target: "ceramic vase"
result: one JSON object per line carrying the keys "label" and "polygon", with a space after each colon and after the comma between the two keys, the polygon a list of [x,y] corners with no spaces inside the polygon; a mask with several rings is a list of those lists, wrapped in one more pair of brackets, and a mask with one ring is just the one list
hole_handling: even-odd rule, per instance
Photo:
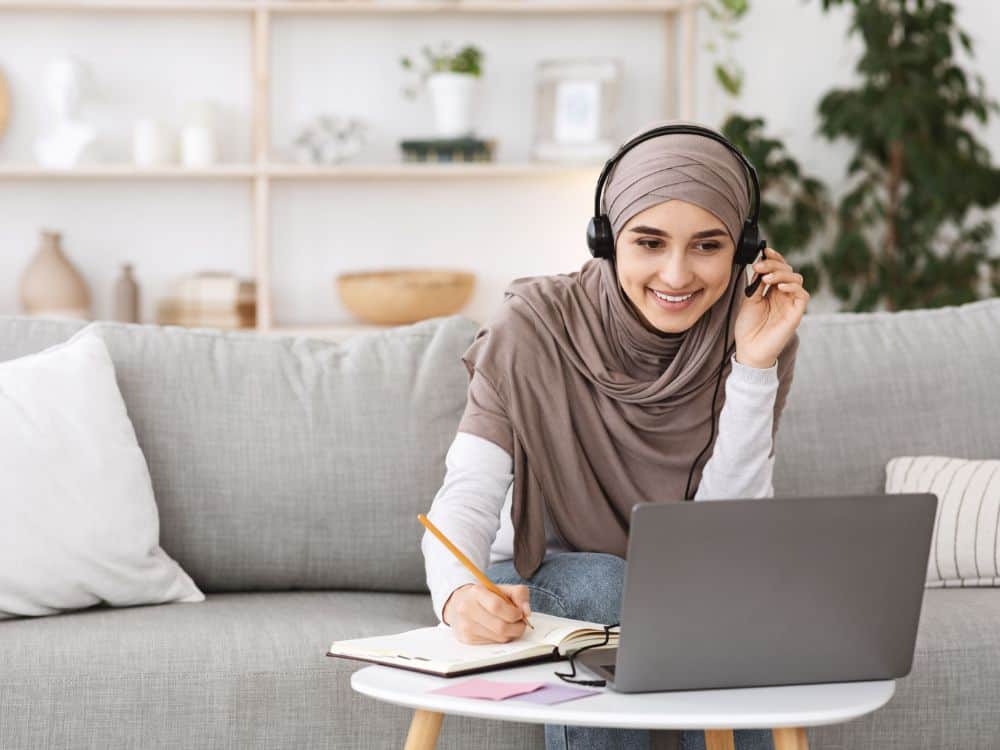
{"label": "ceramic vase", "polygon": [[182,128],[180,139],[181,161],[185,167],[198,168],[209,166],[217,162],[217,149],[213,131],[209,128],[202,126],[192,125]]}
{"label": "ceramic vase", "polygon": [[130,323],[140,323],[139,300],[139,288],[133,273],[133,266],[129,264],[122,264],[121,274],[114,284],[113,293],[112,316],[115,321]]}
{"label": "ceramic vase", "polygon": [[20,297],[23,310],[26,314],[53,317],[90,319],[91,300],[89,290],[83,277],[66,256],[61,245],[61,234],[43,230],[38,251],[23,273],[20,284]]}
{"label": "ceramic vase", "polygon": [[165,124],[152,119],[147,118],[137,121],[133,130],[133,161],[137,166],[152,167],[175,163],[175,145],[171,131]]}

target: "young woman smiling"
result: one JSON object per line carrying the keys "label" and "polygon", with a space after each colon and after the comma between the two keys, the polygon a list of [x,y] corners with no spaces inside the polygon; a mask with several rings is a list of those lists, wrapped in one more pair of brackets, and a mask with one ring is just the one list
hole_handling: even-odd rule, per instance
{"label": "young woman smiling", "polygon": [[[573,273],[515,279],[496,315],[480,329],[463,359],[470,376],[468,402],[446,459],[447,473],[428,515],[518,605],[514,608],[480,584],[429,534],[421,542],[436,615],[465,643],[505,642],[521,636],[531,610],[607,624],[618,622],[630,509],[635,503],[773,496],[774,437],[792,380],[800,323],[809,298],[801,278],[778,252],[768,247],[753,269],[764,281],[749,298],[744,266],[734,263],[737,243],[752,206],[746,167],[726,145],[702,134],[672,133],[645,139],[620,154],[604,185],[602,208],[614,233],[613,256],[590,259]],[[546,726],[546,748],[649,748],[652,736],[646,731]],[[738,750],[770,747],[770,732],[745,730],[734,733]],[[701,732],[674,733],[683,748],[701,747]],[[721,377],[726,378],[721,409],[714,408]],[[740,300],[734,326],[729,324],[734,298]]]}

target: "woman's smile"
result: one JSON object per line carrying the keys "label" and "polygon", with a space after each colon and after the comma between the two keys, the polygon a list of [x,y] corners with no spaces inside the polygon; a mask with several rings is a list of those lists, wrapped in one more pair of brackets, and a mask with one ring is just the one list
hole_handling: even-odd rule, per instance
{"label": "woman's smile", "polygon": [[[682,301],[671,301],[664,298],[667,294],[662,296],[656,292],[658,291],[651,288],[647,287],[649,294],[658,306],[669,312],[676,312],[684,310],[691,306],[702,292],[702,289],[692,293]],[[669,297],[676,298],[674,294]]]}

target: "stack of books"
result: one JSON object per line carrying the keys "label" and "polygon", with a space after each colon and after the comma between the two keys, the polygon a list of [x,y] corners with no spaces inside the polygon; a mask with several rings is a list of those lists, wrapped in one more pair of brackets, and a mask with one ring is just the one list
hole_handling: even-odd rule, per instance
{"label": "stack of books", "polygon": [[229,272],[205,271],[181,277],[174,284],[172,295],[160,301],[158,308],[158,322],[162,325],[173,325],[227,329],[255,328],[256,322],[256,283],[252,280],[242,279]]}
{"label": "stack of books", "polygon": [[496,139],[481,139],[473,137],[450,138],[402,140],[400,146],[404,162],[494,162]]}

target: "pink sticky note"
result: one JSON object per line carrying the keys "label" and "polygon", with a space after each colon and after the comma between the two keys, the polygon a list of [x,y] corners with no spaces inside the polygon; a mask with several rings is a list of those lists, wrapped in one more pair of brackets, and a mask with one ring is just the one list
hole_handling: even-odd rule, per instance
{"label": "pink sticky note", "polygon": [[429,691],[431,693],[460,697],[496,700],[502,700],[514,696],[532,692],[543,686],[543,682],[514,683],[510,682],[497,682],[479,678],[473,678],[457,684]]}

